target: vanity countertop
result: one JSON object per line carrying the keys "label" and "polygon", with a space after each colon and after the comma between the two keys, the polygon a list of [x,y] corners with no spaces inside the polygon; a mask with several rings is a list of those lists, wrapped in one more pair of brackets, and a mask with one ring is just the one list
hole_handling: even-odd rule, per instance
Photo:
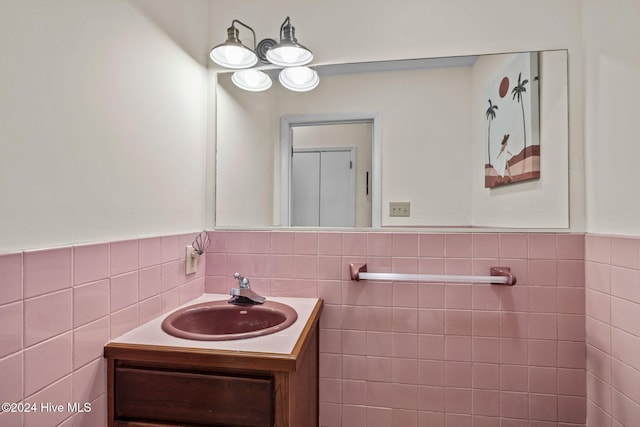
{"label": "vanity countertop", "polygon": [[209,350],[215,352],[268,353],[286,355],[293,354],[296,346],[306,332],[317,320],[322,304],[322,300],[315,298],[269,297],[268,300],[291,306],[297,312],[298,318],[292,325],[281,331],[268,335],[244,339],[224,341],[198,341],[175,337],[164,332],[161,327],[163,320],[174,311],[199,303],[229,299],[229,295],[217,294],[204,294],[199,297],[136,328],[112,340],[107,344],[107,348],[148,346],[162,348],[173,348],[183,350],[189,349],[200,352]]}

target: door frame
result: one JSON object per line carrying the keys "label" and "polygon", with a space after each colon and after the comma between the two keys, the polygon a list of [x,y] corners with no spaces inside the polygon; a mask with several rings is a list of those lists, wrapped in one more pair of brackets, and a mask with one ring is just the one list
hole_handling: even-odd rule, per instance
{"label": "door frame", "polygon": [[291,227],[291,154],[293,147],[292,127],[359,123],[372,123],[371,170],[371,187],[372,201],[371,210],[372,228],[381,228],[382,205],[381,194],[382,172],[381,145],[381,112],[371,113],[331,113],[323,114],[291,115],[283,116],[280,121],[280,225],[286,227]]}

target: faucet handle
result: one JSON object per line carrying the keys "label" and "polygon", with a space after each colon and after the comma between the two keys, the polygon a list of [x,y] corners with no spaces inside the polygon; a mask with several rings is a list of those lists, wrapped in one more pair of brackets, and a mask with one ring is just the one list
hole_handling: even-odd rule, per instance
{"label": "faucet handle", "polygon": [[250,288],[249,281],[249,279],[245,277],[239,276],[241,275],[237,272],[236,272],[233,277],[240,282],[239,283],[240,288]]}

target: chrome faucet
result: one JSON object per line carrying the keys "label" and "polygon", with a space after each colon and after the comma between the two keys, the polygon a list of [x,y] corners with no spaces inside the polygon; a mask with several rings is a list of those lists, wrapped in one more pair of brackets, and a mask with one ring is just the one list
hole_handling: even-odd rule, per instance
{"label": "chrome faucet", "polygon": [[239,283],[239,288],[232,288],[230,291],[231,298],[227,301],[232,304],[262,304],[265,302],[266,298],[255,293],[250,287],[250,283],[248,278],[241,276],[237,271],[234,275],[234,277]]}

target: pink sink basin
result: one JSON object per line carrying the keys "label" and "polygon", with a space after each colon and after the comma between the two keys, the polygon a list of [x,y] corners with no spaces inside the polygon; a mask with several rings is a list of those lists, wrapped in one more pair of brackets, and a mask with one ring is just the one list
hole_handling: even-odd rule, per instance
{"label": "pink sink basin", "polygon": [[297,317],[296,311],[287,305],[271,301],[267,301],[260,305],[233,305],[224,300],[197,304],[178,310],[167,317],[162,324],[162,329],[167,333],[176,337],[194,340],[209,341],[235,340],[272,334],[288,327],[296,321]]}

